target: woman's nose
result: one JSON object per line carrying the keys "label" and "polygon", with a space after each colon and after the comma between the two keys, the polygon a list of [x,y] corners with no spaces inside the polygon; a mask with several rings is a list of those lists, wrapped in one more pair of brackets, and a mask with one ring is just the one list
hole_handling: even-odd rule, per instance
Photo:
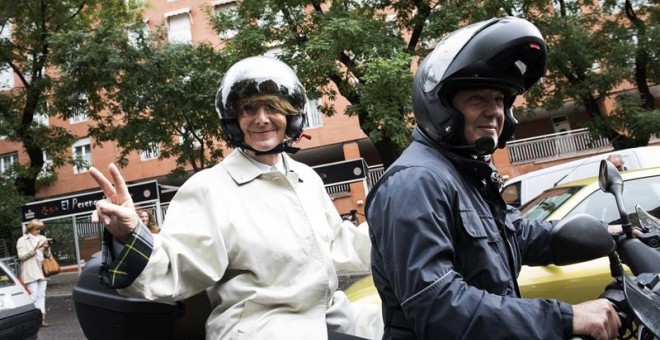
{"label": "woman's nose", "polygon": [[261,105],[257,109],[254,117],[257,122],[268,122],[269,120],[269,111],[265,106]]}

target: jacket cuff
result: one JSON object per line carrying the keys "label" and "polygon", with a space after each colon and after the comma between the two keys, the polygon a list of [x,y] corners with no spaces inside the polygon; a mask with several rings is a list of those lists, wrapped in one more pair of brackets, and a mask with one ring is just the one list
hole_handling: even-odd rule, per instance
{"label": "jacket cuff", "polygon": [[563,334],[565,339],[570,339],[573,335],[573,309],[571,305],[560,301],[558,301],[561,316],[562,328]]}
{"label": "jacket cuff", "polygon": [[140,220],[121,251],[115,257],[112,250],[113,238],[112,234],[106,229],[104,229],[102,244],[102,258],[99,276],[100,281],[105,287],[113,289],[125,288],[131,285],[144,269],[146,266],[153,250],[153,236],[147,227]]}

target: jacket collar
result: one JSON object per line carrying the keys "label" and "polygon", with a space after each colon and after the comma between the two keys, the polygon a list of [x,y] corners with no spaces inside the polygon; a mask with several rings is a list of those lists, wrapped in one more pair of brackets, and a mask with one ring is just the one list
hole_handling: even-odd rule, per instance
{"label": "jacket collar", "polygon": [[415,128],[413,131],[413,141],[421,143],[439,151],[443,155],[450,160],[453,165],[461,171],[461,173],[477,180],[494,181],[494,178],[497,173],[496,169],[482,158],[475,157],[468,155],[454,152],[436,143],[419,130],[419,128]]}
{"label": "jacket collar", "polygon": [[[230,176],[239,186],[252,181],[260,176],[277,176],[282,174],[280,172],[264,173],[245,155],[236,148],[230,155],[225,158],[222,164]],[[291,183],[302,182],[300,175],[300,164],[294,160],[286,153],[282,153],[282,157],[288,172],[286,176],[291,182]]]}

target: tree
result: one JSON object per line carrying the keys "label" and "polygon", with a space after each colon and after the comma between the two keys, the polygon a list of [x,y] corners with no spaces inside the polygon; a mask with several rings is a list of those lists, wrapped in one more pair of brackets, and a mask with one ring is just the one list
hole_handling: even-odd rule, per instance
{"label": "tree", "polygon": [[[622,3],[613,1],[570,1],[558,0],[550,11],[547,1],[533,1],[525,11],[544,34],[549,46],[548,70],[542,87],[536,87],[529,98],[527,110],[531,111],[540,106],[550,110],[559,108],[572,99],[583,106],[591,120],[584,124],[597,137],[603,136],[608,138],[616,149],[647,145],[651,135],[659,133],[660,116],[655,104],[655,99],[649,89],[649,83],[658,84],[658,71],[656,67],[660,53],[657,41],[660,37],[657,25],[658,8],[649,1],[626,1]],[[635,85],[637,93],[619,96],[617,107],[609,113],[601,104],[602,100],[627,81]]]}
{"label": "tree", "polygon": [[[539,107],[556,110],[570,100],[578,100],[590,115],[608,120],[609,112],[601,112],[599,100],[632,74],[633,67],[623,51],[632,47],[632,35],[622,36],[622,20],[602,11],[598,2],[587,0],[580,1],[548,0],[525,1],[515,0],[450,1],[390,0],[337,0],[333,1],[275,0],[244,0],[233,10],[221,11],[213,17],[213,25],[219,33],[238,31],[227,43],[228,54],[235,60],[249,55],[262,54],[271,49],[278,49],[280,58],[293,65],[312,96],[323,95],[332,100],[342,96],[350,103],[343,114],[357,116],[363,130],[375,144],[385,166],[389,165],[409,143],[409,132],[413,124],[409,91],[413,71],[417,64],[444,35],[468,23],[508,14],[524,17],[537,24],[548,40],[550,48],[549,71],[542,87],[538,86],[529,95],[529,112]],[[650,25],[645,34],[650,37],[644,40],[647,47],[654,44],[655,52],[649,52],[648,67],[657,64],[657,39],[651,39],[649,33],[657,34],[657,27]],[[650,14],[653,5],[639,5],[634,8],[646,8],[636,16],[647,23],[657,22],[657,13]],[[622,132],[610,127],[607,136],[620,142],[627,137]],[[320,109],[327,115],[339,113],[331,103]],[[612,1],[604,1],[608,9]],[[658,74],[657,69],[648,74]]]}
{"label": "tree", "polygon": [[73,161],[69,149],[75,138],[66,129],[46,123],[48,117],[58,116],[66,119],[54,104],[53,94],[57,91],[57,84],[52,75],[57,73],[57,66],[53,59],[61,48],[68,50],[69,46],[55,46],[53,42],[59,34],[74,31],[91,31],[99,21],[106,20],[112,12],[116,31],[124,31],[124,22],[142,19],[128,12],[124,1],[69,0],[51,1],[26,0],[22,1],[0,0],[0,70],[7,78],[16,79],[15,87],[5,87],[0,93],[0,134],[5,142],[16,143],[21,147],[17,162],[10,171],[1,175],[3,198],[2,210],[4,215],[0,223],[0,233],[20,225],[20,212],[16,207],[33,199],[40,186],[49,184],[56,180],[55,169]]}
{"label": "tree", "polygon": [[[76,48],[70,49],[62,57],[63,64],[61,68],[66,77],[60,78],[59,106],[63,109],[76,110],[79,105],[85,105],[96,126],[90,128],[90,136],[95,137],[96,142],[115,141],[121,150],[118,164],[127,165],[127,156],[130,152],[155,149],[159,150],[159,158],[175,157],[178,166],[172,172],[177,175],[185,175],[185,166],[191,166],[195,172],[215,164],[222,156],[220,124],[214,108],[215,91],[226,67],[222,55],[207,43],[192,46],[188,44],[170,44],[165,41],[162,29],[150,33],[142,27],[133,27],[131,39],[127,39],[125,34],[108,34],[99,29],[89,32],[77,32],[61,37],[59,44],[70,46],[77,42]],[[83,94],[87,100],[83,103],[75,101],[83,84],[94,84]]]}
{"label": "tree", "polygon": [[263,54],[272,48],[278,49],[280,58],[294,67],[312,97],[326,96],[331,101],[319,109],[328,116],[338,113],[332,101],[341,96],[350,103],[345,111],[340,113],[358,117],[361,128],[374,143],[385,166],[391,164],[410,141],[410,130],[414,123],[411,113],[410,87],[412,80],[412,69],[429,51],[436,38],[461,26],[465,20],[474,21],[499,14],[498,1],[482,1],[486,6],[474,10],[475,1],[458,1],[454,2],[350,0],[321,2],[317,1],[246,0],[239,2],[236,10],[220,11],[212,18],[215,29],[221,34],[232,31],[238,31],[227,44],[226,52],[234,61],[253,54]]}

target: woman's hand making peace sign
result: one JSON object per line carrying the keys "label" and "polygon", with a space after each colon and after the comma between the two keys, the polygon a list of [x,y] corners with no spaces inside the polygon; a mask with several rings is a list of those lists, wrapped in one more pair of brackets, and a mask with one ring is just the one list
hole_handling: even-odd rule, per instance
{"label": "woman's hand making peace sign", "polygon": [[97,169],[93,167],[88,168],[91,175],[103,191],[106,198],[98,201],[96,205],[96,209],[92,215],[92,222],[96,223],[103,222],[108,230],[122,243],[127,242],[136,226],[139,219],[135,210],[134,204],[123,177],[115,164],[109,164],[109,172],[114,185]]}

